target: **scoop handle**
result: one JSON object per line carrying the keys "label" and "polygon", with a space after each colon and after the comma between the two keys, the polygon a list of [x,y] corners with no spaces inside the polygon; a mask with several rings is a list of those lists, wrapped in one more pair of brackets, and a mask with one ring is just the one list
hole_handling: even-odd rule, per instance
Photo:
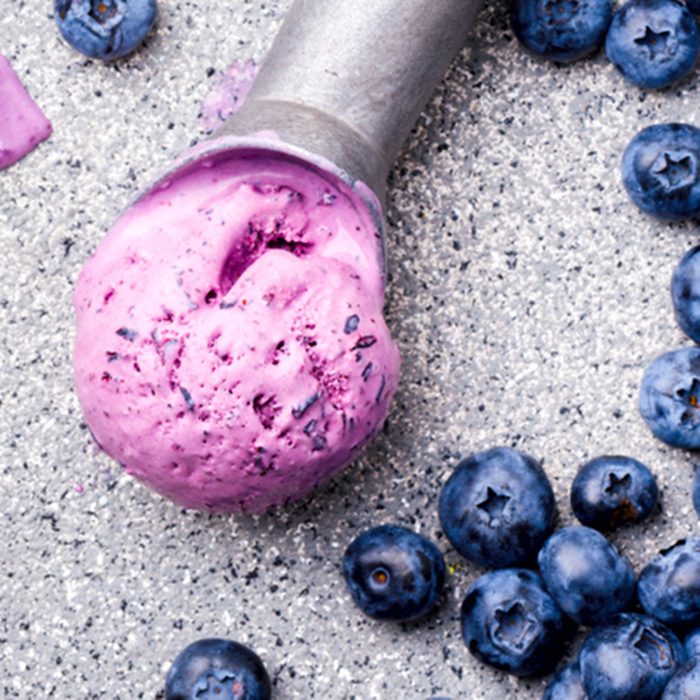
{"label": "scoop handle", "polygon": [[389,170],[411,128],[456,54],[464,44],[483,0],[295,0],[264,62],[245,103],[216,134],[244,135],[271,130],[285,141],[328,159],[354,178],[366,182],[381,198]]}

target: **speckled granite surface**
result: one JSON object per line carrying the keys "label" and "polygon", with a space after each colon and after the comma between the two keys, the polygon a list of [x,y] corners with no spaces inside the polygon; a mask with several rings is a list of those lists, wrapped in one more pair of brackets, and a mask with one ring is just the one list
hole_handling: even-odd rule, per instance
{"label": "speckled granite surface", "polygon": [[[638,129],[660,120],[700,121],[697,74],[672,91],[650,94],[626,87],[603,56],[568,67],[547,66],[524,55],[509,32],[503,3],[490,1],[480,18],[471,47],[464,50],[425,112],[390,178],[390,272],[387,315],[404,357],[402,384],[387,426],[368,453],[342,477],[295,508],[264,517],[212,517],[181,511],[124,475],[93,448],[72,390],[70,360],[73,326],[70,293],[81,264],[134,195],[183,148],[203,136],[198,110],[208,89],[231,60],[263,57],[290,1],[161,0],[158,30],[140,53],[111,67],[85,60],[60,41],[47,4],[16,1],[0,17],[0,48],[54,124],[54,135],[25,160],[0,174],[0,322],[0,521],[3,527],[0,566],[0,689],[6,698],[158,698],[169,662],[185,644],[205,635],[231,636],[256,648],[270,670],[278,698],[425,698],[434,693],[478,700],[540,697],[544,682],[514,680],[478,664],[462,646],[458,626],[458,603],[479,569],[460,563],[438,530],[437,491],[461,456],[497,444],[514,445],[542,459],[554,484],[563,523],[572,522],[567,489],[580,462],[606,452],[630,454],[646,462],[661,479],[663,506],[649,523],[613,537],[638,568],[658,548],[699,529],[690,501],[693,456],[663,447],[645,430],[635,405],[644,364],[661,351],[688,344],[673,322],[668,282],[677,259],[698,238],[695,224],[658,224],[633,209],[620,184],[618,164],[624,146]],[[376,624],[357,613],[340,584],[339,559],[348,541],[365,525],[398,521],[436,539],[456,568],[443,606],[425,622],[398,626]]]}

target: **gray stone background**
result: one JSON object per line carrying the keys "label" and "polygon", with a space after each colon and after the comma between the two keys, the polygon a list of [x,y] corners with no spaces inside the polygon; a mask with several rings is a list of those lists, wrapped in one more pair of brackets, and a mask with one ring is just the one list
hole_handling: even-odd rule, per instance
{"label": "gray stone background", "polygon": [[[60,41],[48,3],[4,0],[0,21],[0,46],[54,125],[54,136],[21,162],[0,174],[0,403],[0,686],[4,698],[157,698],[170,662],[183,645],[203,636],[229,636],[255,647],[275,680],[275,698],[424,698],[437,693],[471,700],[540,697],[544,681],[511,679],[476,662],[462,646],[458,624],[460,600],[480,569],[460,562],[439,531],[436,504],[439,489],[461,456],[496,445],[514,445],[543,460],[558,497],[562,523],[572,522],[567,490],[580,462],[602,453],[624,453],[645,461],[661,480],[662,508],[648,524],[615,534],[614,540],[639,568],[658,548],[698,530],[690,499],[693,457],[653,440],[635,407],[643,367],[657,353],[689,343],[674,324],[668,287],[672,270],[682,252],[697,241],[696,224],[662,225],[634,210],[621,185],[618,165],[625,145],[641,127],[660,121],[700,122],[697,74],[666,93],[648,93],[626,86],[602,54],[566,68],[537,62],[519,49],[508,27],[504,2],[489,0],[472,37],[426,110],[391,175],[388,206],[390,267],[387,316],[403,355],[403,380],[386,428],[365,456],[340,478],[296,507],[264,517],[213,517],[180,510],[121,473],[92,447],[71,385],[72,288],[81,265],[134,194],[184,148],[203,136],[197,114],[203,97],[232,59],[262,58],[292,0],[161,0],[158,29],[138,54],[110,66],[86,60]],[[443,606],[427,620],[411,625],[382,625],[362,617],[340,584],[339,563],[344,547],[362,528],[384,522],[400,522],[436,539],[455,568]]]}

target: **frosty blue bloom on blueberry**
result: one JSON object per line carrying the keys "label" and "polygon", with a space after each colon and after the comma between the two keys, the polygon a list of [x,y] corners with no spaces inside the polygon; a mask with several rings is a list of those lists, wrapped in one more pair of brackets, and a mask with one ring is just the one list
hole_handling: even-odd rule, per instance
{"label": "frosty blue bloom on blueberry", "polygon": [[695,64],[700,46],[700,35],[696,21],[687,8],[674,0],[629,0],[614,14],[606,39],[605,48],[607,56],[627,81],[639,87],[659,89],[667,87],[687,76]]}
{"label": "frosty blue bloom on blueberry", "polygon": [[670,681],[664,690],[661,700],[692,700],[695,698],[700,698],[700,658],[695,657],[682,666]]}
{"label": "frosty blue bloom on blueberry", "polygon": [[505,569],[480,576],[469,588],[461,608],[461,619],[463,639],[470,653],[483,662],[518,676],[541,674],[551,670],[564,650],[564,643],[570,630],[559,607],[545,588],[540,576],[532,571],[524,569]]}
{"label": "frosty blue bloom on blueberry", "polygon": [[530,456],[509,448],[495,448],[471,456],[461,462],[442,488],[439,501],[439,516],[443,531],[456,550],[465,558],[478,564],[498,568],[525,564],[531,561],[552,529],[556,513],[554,495],[550,484],[540,465]]}
{"label": "frosty blue bloom on blueberry", "polygon": [[424,537],[406,528],[393,525],[382,525],[363,532],[348,547],[343,558],[342,567],[345,580],[353,600],[366,615],[381,620],[404,621],[416,619],[426,614],[437,602],[444,587],[446,572],[443,556],[436,546]]}
{"label": "frosty blue bloom on blueberry", "polygon": [[55,19],[61,35],[75,49],[86,56],[106,60],[117,59],[134,51],[142,42],[153,26],[156,15],[156,0],[54,0]]}
{"label": "frosty blue bloom on blueberry", "polygon": [[625,150],[622,161],[622,175],[623,183],[632,201],[644,212],[659,219],[672,221],[690,218],[700,214],[700,129],[687,124],[669,123],[655,125],[645,128],[634,137]]}
{"label": "frosty blue bloom on blueberry", "polygon": [[675,269],[672,277],[671,290],[675,316],[680,327],[695,343],[700,343],[700,246],[695,246],[684,254]]}
{"label": "frosty blue bloom on blueberry", "polygon": [[166,677],[165,700],[202,700],[206,699],[229,700],[269,700],[271,696],[271,684],[269,676],[260,658],[249,648],[236,642],[224,639],[210,638],[200,640],[189,645],[176,657]]}
{"label": "frosty blue bloom on blueberry", "polygon": [[541,700],[588,700],[583,687],[579,666],[577,662],[562,667],[555,675],[547,686]]}
{"label": "frosty blue bloom on blueberry", "polygon": [[559,530],[546,541],[538,556],[539,568],[547,589],[564,612],[578,624],[591,626],[603,623],[614,614],[623,611],[631,600],[635,590],[635,577],[631,562],[597,531],[583,526],[570,526]]}
{"label": "frosty blue bloom on blueberry", "polygon": [[672,631],[660,622],[644,615],[621,612],[604,625],[594,628],[583,644],[579,656],[579,661],[584,689],[589,700],[658,700],[665,686],[685,660],[685,654],[681,643]]}
{"label": "frosty blue bloom on blueberry", "polygon": [[657,438],[672,446],[690,449],[700,449],[700,348],[692,347],[665,353],[655,359],[646,369],[642,378],[640,393],[640,412],[648,427]]}
{"label": "frosty blue bloom on blueberry", "polygon": [[522,44],[534,54],[553,61],[574,61],[592,52],[602,44],[604,38],[612,17],[612,0],[514,0],[511,9],[511,22],[515,35]]}
{"label": "frosty blue bloom on blueberry", "polygon": [[700,538],[691,538],[686,540],[681,540],[673,546],[657,555],[642,571],[639,578],[638,591],[639,601],[647,613],[668,625],[689,628],[700,626]]}
{"label": "frosty blue bloom on blueberry", "polygon": [[689,659],[696,656],[700,656],[700,626],[689,633],[684,640],[684,646],[686,654]]}
{"label": "frosty blue bloom on blueberry", "polygon": [[573,482],[571,492],[571,504],[573,512],[582,524],[597,530],[610,530],[625,523],[637,523],[648,517],[657,502],[659,493],[656,479],[647,467],[637,460],[623,456],[601,456],[586,463],[581,467]]}

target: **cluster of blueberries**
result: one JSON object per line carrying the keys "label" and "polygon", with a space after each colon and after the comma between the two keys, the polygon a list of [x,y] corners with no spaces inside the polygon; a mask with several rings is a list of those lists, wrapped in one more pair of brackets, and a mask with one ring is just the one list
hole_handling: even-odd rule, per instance
{"label": "cluster of blueberries", "polygon": [[[626,456],[602,456],[582,465],[571,487],[571,508],[582,525],[565,527],[555,532],[556,506],[553,490],[541,465],[530,456],[510,448],[494,448],[462,460],[443,487],[438,503],[441,528],[456,551],[471,563],[496,569],[477,578],[468,589],[461,607],[462,636],[469,651],[481,661],[518,676],[542,675],[556,667],[578,625],[592,628],[575,661],[560,669],[546,689],[542,700],[698,700],[700,696],[700,538],[679,541],[650,560],[636,580],[631,563],[600,532],[646,519],[657,506],[659,491],[655,477],[643,463]],[[442,553],[433,542],[407,528],[388,524],[366,530],[350,543],[343,557],[342,571],[353,601],[370,617],[385,621],[412,621],[427,615],[438,604],[446,583],[447,569]],[[211,638],[192,643],[178,655],[167,674],[165,700],[204,698],[270,700],[271,680],[260,658],[249,648],[231,640]]]}
{"label": "cluster of blueberries", "polygon": [[[442,488],[439,501],[439,517],[444,534],[460,555],[476,564],[497,569],[479,577],[469,586],[461,608],[462,637],[468,650],[481,661],[518,676],[541,675],[554,669],[578,624],[592,628],[575,661],[558,672],[545,691],[543,700],[678,700],[700,699],[700,538],[679,541],[653,558],[643,569],[637,582],[631,563],[600,533],[623,524],[640,522],[655,509],[659,493],[656,480],[645,464],[625,456],[602,456],[581,466],[571,489],[571,508],[582,525],[565,527],[552,534],[556,517],[555,495],[543,469],[532,457],[510,448],[496,448],[473,455],[461,462]],[[445,586],[446,568],[442,554],[433,543],[413,531],[394,525],[383,525],[363,532],[346,548],[342,570],[352,598],[367,615],[380,620],[409,621],[427,614],[437,603]],[[678,635],[687,635],[685,650]]]}
{"label": "cluster of blueberries", "polygon": [[687,76],[694,67],[700,47],[700,33],[693,13],[700,13],[700,1],[689,0],[684,4],[671,0],[628,0],[613,14],[613,0],[514,0],[511,9],[511,25],[518,40],[535,55],[558,62],[571,62],[589,55],[604,43],[606,55],[627,81],[641,88],[665,88]]}

